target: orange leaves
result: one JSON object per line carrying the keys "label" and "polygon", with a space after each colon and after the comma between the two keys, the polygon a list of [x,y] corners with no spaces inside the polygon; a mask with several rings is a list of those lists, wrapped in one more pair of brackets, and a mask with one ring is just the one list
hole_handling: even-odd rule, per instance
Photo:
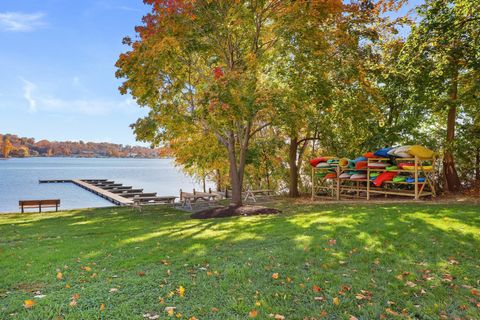
{"label": "orange leaves", "polygon": [[251,310],[249,313],[249,317],[252,318],[253,318],[257,317],[258,313],[256,310]]}
{"label": "orange leaves", "polygon": [[104,311],[105,309],[105,304],[102,303],[100,306],[100,311]]}
{"label": "orange leaves", "polygon": [[23,306],[25,307],[23,308],[29,309],[34,307],[36,303],[34,300],[25,300]]}
{"label": "orange leaves", "polygon": [[272,279],[277,280],[279,277],[279,273],[273,273],[271,277]]}
{"label": "orange leaves", "polygon": [[316,292],[320,292],[322,290],[319,286],[315,285],[313,285],[312,288],[313,291]]}
{"label": "orange leaves", "polygon": [[62,272],[57,272],[56,278],[58,279],[56,280],[62,280],[63,279],[63,275]]}
{"label": "orange leaves", "polygon": [[72,295],[70,304],[68,304],[72,307],[75,307],[77,305],[77,301],[80,297],[80,294],[77,293]]}
{"label": "orange leaves", "polygon": [[335,245],[336,245],[336,239],[329,239],[328,241],[328,245],[332,246]]}
{"label": "orange leaves", "polygon": [[146,275],[145,272],[138,272],[138,274],[137,272],[138,276],[142,277]]}
{"label": "orange leaves", "polygon": [[471,289],[470,293],[475,296],[480,297],[480,291],[479,291],[475,289]]}

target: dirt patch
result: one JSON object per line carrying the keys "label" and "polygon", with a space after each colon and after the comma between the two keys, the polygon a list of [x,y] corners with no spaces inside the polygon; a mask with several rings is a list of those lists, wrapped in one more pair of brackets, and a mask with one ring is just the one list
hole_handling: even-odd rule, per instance
{"label": "dirt patch", "polygon": [[228,206],[208,209],[192,214],[191,217],[197,219],[220,218],[226,217],[239,216],[251,216],[258,215],[277,214],[282,212],[278,210],[271,208],[260,206],[247,205],[245,206],[235,206],[231,205],[233,206]]}

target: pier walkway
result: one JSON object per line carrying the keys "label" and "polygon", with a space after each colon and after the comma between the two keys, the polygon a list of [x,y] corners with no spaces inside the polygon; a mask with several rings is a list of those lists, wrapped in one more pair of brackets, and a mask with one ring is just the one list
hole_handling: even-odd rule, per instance
{"label": "pier walkway", "polygon": [[151,204],[163,204],[167,203],[174,204],[176,197],[174,196],[168,196],[160,197],[155,194],[157,193],[144,193],[142,189],[134,189],[130,186],[124,186],[120,183],[116,183],[107,179],[57,179],[55,180],[39,180],[39,183],[72,183],[107,200],[119,206],[130,206],[136,204],[142,205]]}

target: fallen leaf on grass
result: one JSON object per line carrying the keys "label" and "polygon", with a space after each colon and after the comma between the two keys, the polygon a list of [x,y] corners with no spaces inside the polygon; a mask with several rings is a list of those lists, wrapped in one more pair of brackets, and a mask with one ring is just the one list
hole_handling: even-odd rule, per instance
{"label": "fallen leaf on grass", "polygon": [[36,303],[34,300],[25,300],[23,306],[28,309],[32,308]]}
{"label": "fallen leaf on grass", "polygon": [[340,303],[340,299],[337,297],[336,296],[333,300],[333,304],[338,306]]}
{"label": "fallen leaf on grass", "polygon": [[312,288],[313,291],[316,292],[320,292],[322,290],[319,286],[315,285],[313,285]]}
{"label": "fallen leaf on grass", "polygon": [[283,315],[277,314],[269,314],[269,317],[274,318],[276,320],[285,320],[285,317]]}
{"label": "fallen leaf on grass", "polygon": [[111,288],[109,291],[111,293],[119,291],[118,290],[118,288]]}
{"label": "fallen leaf on grass", "polygon": [[145,272],[138,272],[137,274],[142,277],[145,276]]}
{"label": "fallen leaf on grass", "polygon": [[279,274],[277,273],[273,273],[271,277],[273,278],[271,279],[275,279],[275,280],[279,278]]}
{"label": "fallen leaf on grass", "polygon": [[350,315],[349,320],[358,320],[358,318],[352,315]]}
{"label": "fallen leaf on grass", "polygon": [[165,307],[164,311],[170,316],[173,316],[176,309],[176,307]]}
{"label": "fallen leaf on grass", "polygon": [[399,315],[398,312],[395,311],[389,308],[388,307],[385,311],[389,314],[394,316],[398,316]]}
{"label": "fallen leaf on grass", "polygon": [[63,275],[62,272],[58,272],[56,276],[57,280],[62,280],[63,279]]}
{"label": "fallen leaf on grass", "polygon": [[335,245],[336,243],[336,239],[329,239],[328,242],[329,245]]}
{"label": "fallen leaf on grass", "polygon": [[317,301],[325,301],[326,299],[322,296],[317,296],[319,297],[314,297],[314,300]]}
{"label": "fallen leaf on grass", "polygon": [[453,278],[450,274],[444,274],[443,277],[442,281],[448,282],[452,282]]}
{"label": "fallen leaf on grass", "polygon": [[199,320],[194,316],[193,316],[188,319],[190,320]]}
{"label": "fallen leaf on grass", "polygon": [[150,314],[152,313],[147,313],[143,314],[143,317],[150,320],[155,320],[160,318],[160,316],[154,313]]}
{"label": "fallen leaf on grass", "polygon": [[184,297],[185,293],[185,288],[182,286],[180,286],[177,290],[177,292],[180,297]]}
{"label": "fallen leaf on grass", "polygon": [[249,313],[249,317],[252,318],[253,318],[257,317],[258,313],[256,310],[251,310]]}
{"label": "fallen leaf on grass", "polygon": [[86,270],[84,271],[90,272],[92,270],[91,267],[86,266],[82,266],[81,269]]}
{"label": "fallen leaf on grass", "polygon": [[470,293],[473,295],[478,296],[480,297],[480,291],[479,291],[475,289],[471,289]]}
{"label": "fallen leaf on grass", "polygon": [[69,305],[72,307],[75,307],[77,305],[77,301],[76,300],[72,300]]}
{"label": "fallen leaf on grass", "polygon": [[105,304],[102,303],[100,306],[100,311],[106,310],[105,309]]}
{"label": "fallen leaf on grass", "polygon": [[76,293],[74,294],[73,294],[71,299],[74,300],[78,300],[80,298],[80,294]]}
{"label": "fallen leaf on grass", "polygon": [[213,312],[217,312],[220,310],[218,308],[214,307],[212,307],[211,310]]}
{"label": "fallen leaf on grass", "polygon": [[416,287],[416,284],[415,283],[411,281],[407,281],[406,284],[407,286],[412,287]]}

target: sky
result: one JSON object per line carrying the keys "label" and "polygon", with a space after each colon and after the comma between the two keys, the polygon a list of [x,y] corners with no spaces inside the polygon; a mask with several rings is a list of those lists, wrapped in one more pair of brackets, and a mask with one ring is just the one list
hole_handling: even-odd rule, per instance
{"label": "sky", "polygon": [[[115,63],[120,53],[125,52],[128,48],[121,44],[123,36],[134,36],[134,26],[140,24],[141,18],[150,9],[139,0],[0,0],[0,133],[10,133],[25,137],[32,137],[38,140],[44,139],[60,141],[75,140],[129,144],[138,144],[129,125],[147,113],[146,108],[141,108],[128,96],[121,96],[118,90],[121,80],[115,78]],[[418,4],[421,0],[411,0],[409,5],[400,12],[404,12]]]}
{"label": "sky", "polygon": [[123,96],[117,91],[121,81],[115,78],[115,63],[120,53],[129,49],[120,43],[125,35],[134,35],[134,26],[140,24],[141,18],[149,9],[140,0],[0,0],[0,133],[10,133],[22,136],[61,141],[66,140],[102,141],[126,144],[137,144],[129,125],[146,113],[146,109],[140,107],[128,96]]}

